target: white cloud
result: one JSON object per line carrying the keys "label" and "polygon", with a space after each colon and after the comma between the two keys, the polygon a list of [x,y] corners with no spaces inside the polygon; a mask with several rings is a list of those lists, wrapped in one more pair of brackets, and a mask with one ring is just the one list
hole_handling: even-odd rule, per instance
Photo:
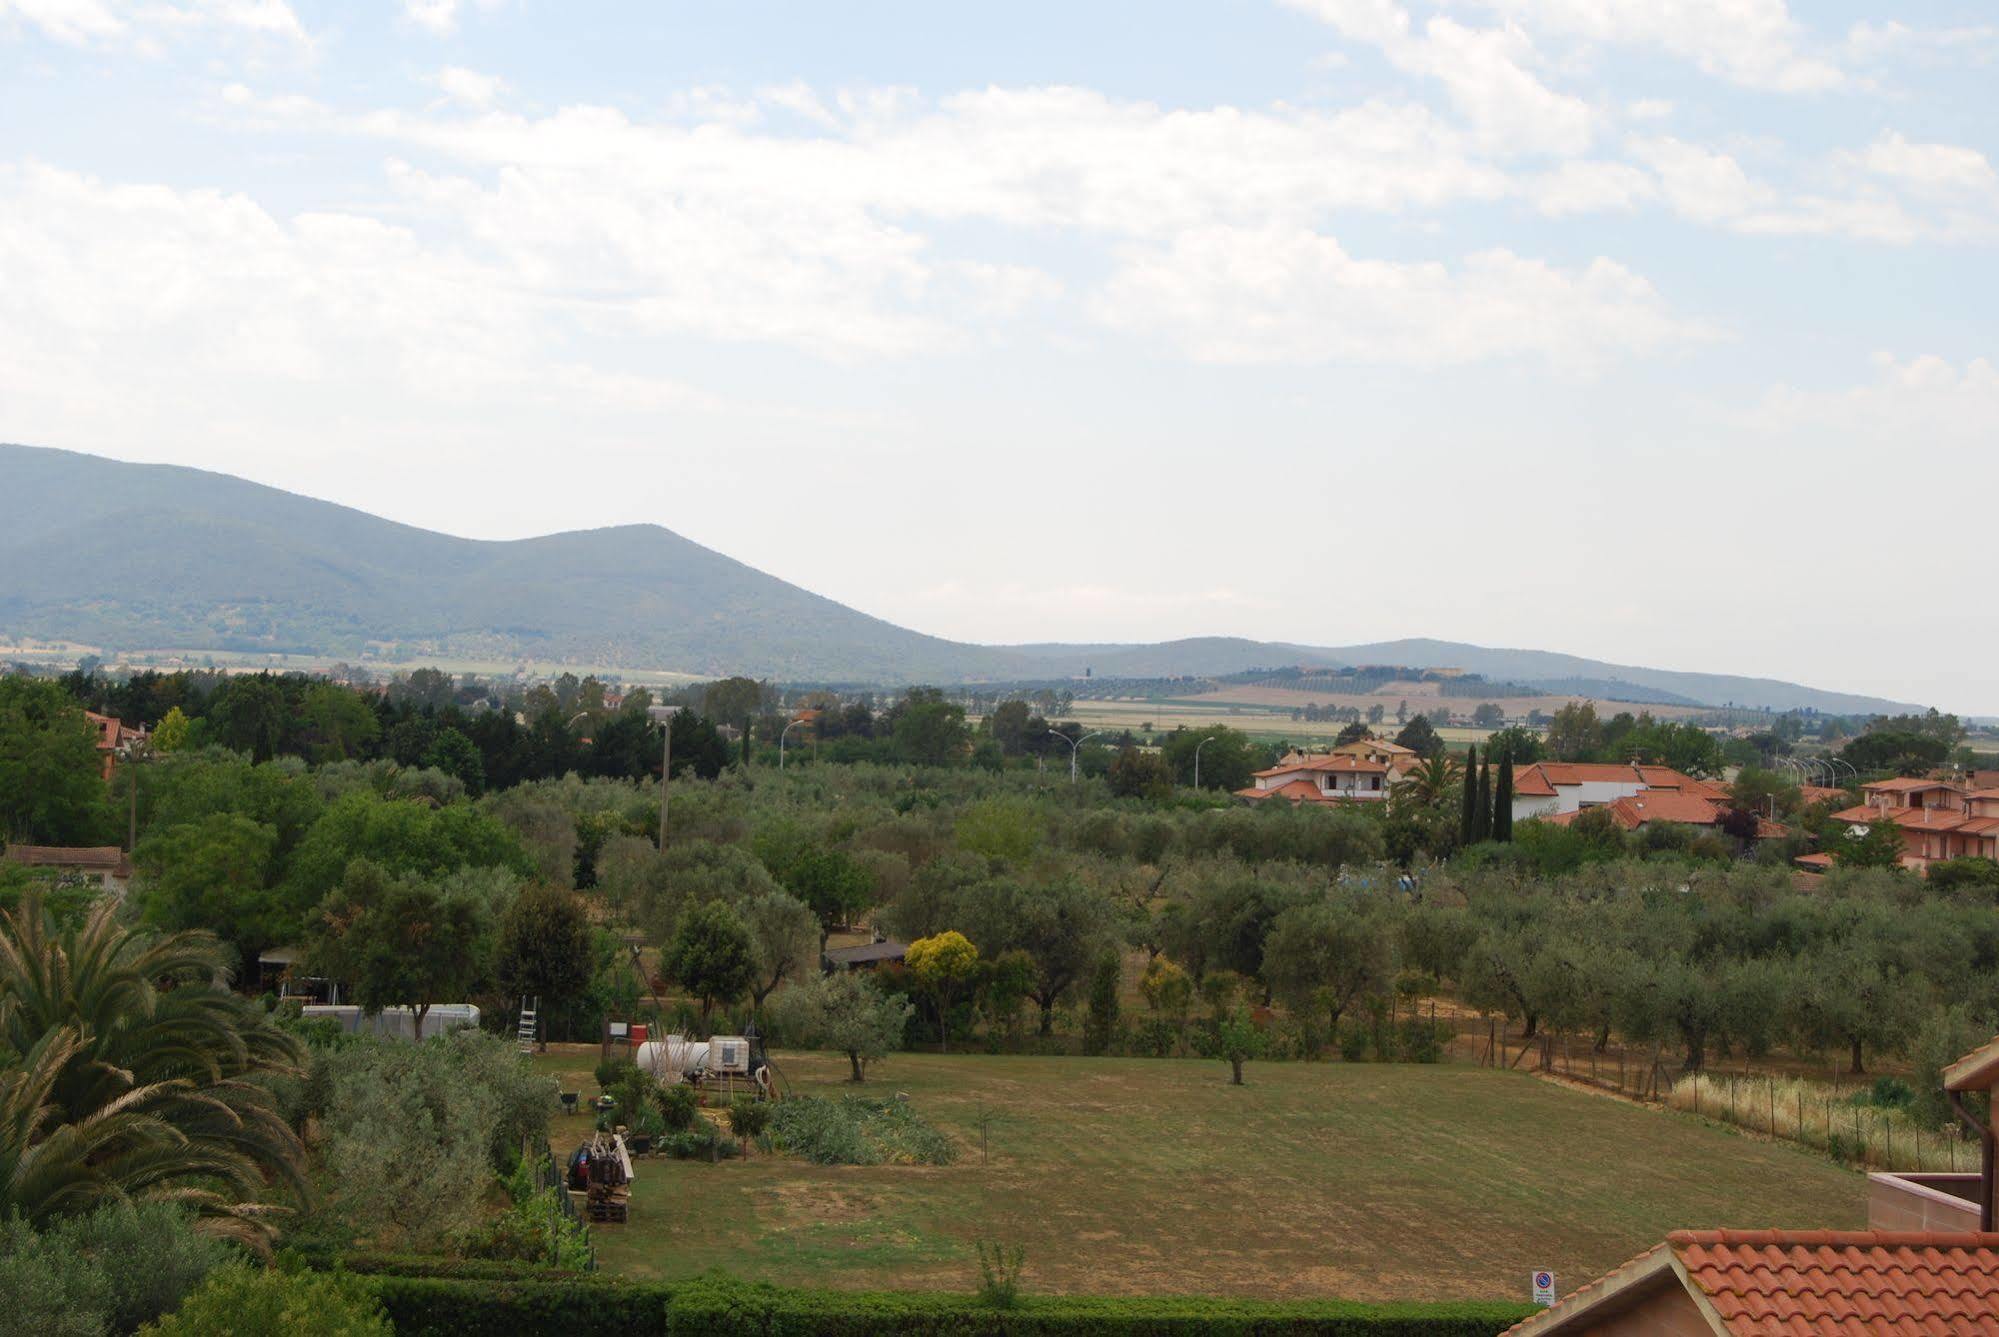
{"label": "white cloud", "polygon": [[1654,48],[1692,62],[1705,72],[1745,86],[1787,92],[1821,91],[1841,86],[1848,78],[1835,62],[1809,50],[1805,32],[1782,0],[1475,0],[1484,7],[1499,13],[1536,32],[1586,43]]}
{"label": "white cloud", "polygon": [[1472,29],[1445,17],[1432,17],[1418,35],[1407,12],[1391,0],[1283,0],[1286,4],[1319,18],[1347,38],[1379,47],[1392,64],[1405,72],[1436,79],[1487,149],[1501,153],[1574,154],[1588,149],[1596,115],[1583,100],[1548,88],[1531,69],[1537,58],[1531,42],[1519,26]]}
{"label": "white cloud", "polygon": [[1912,28],[1894,19],[1882,23],[1858,22],[1849,31],[1844,46],[1847,58],[1856,64],[1871,64],[1889,59],[1908,58],[1931,64],[1953,62],[1983,65],[1999,48],[1999,28],[1979,25],[1940,29]]}
{"label": "white cloud", "polygon": [[1619,162],[1575,160],[1532,178],[1526,186],[1540,212],[1550,217],[1610,211],[1630,211],[1659,195],[1656,179],[1636,166]]}
{"label": "white cloud", "polygon": [[124,33],[127,26],[116,5],[103,0],[0,0],[0,19],[37,30],[52,40],[75,45],[116,37]]}
{"label": "white cloud", "polygon": [[1863,150],[1852,156],[1852,160],[1876,175],[1893,178],[1928,192],[1990,194],[1999,186],[1999,180],[1990,161],[1978,150],[1956,145],[1911,142],[1898,132],[1885,132]]}
{"label": "white cloud", "polygon": [[1664,198],[1678,215],[1697,222],[1714,223],[1735,219],[1775,201],[1774,190],[1750,177],[1733,156],[1669,137],[1629,139],[1626,146],[1635,158],[1651,167],[1657,175]]}
{"label": "white cloud", "polygon": [[[436,36],[442,37],[454,34],[459,25],[461,13],[466,7],[466,0],[401,0],[404,17],[410,23]],[[484,10],[496,9],[501,0],[470,0],[475,7]]]}
{"label": "white cloud", "polygon": [[1652,285],[1622,266],[1602,258],[1571,271],[1497,249],[1472,255],[1454,269],[1440,263],[1403,263],[1353,258],[1334,238],[1305,231],[1216,227],[1191,231],[1167,247],[1133,248],[1093,305],[1097,319],[1124,332],[1166,339],[1200,360],[1228,363],[1357,363],[1437,367],[1495,358],[1535,356],[1569,367],[1585,367],[1611,357],[1712,337],[1713,332],[1671,316]]}
{"label": "white cloud", "polygon": [[1874,356],[1875,378],[1867,384],[1836,390],[1808,390],[1782,384],[1770,390],[1745,420],[1757,430],[1776,433],[1829,433],[1874,452],[1891,443],[1897,468],[1907,468],[1920,458],[1954,470],[1951,497],[1984,497],[1999,487],[1999,368],[1988,358],[1973,358],[1961,366],[1932,353],[1903,359],[1882,351]]}
{"label": "white cloud", "polygon": [[308,45],[310,39],[287,0],[0,0],[0,32],[10,21],[60,43],[82,46],[120,40],[144,40],[199,29],[220,30]]}
{"label": "white cloud", "polygon": [[508,85],[498,76],[483,74],[463,67],[446,66],[433,77],[433,81],[440,91],[454,100],[470,107],[481,108],[489,106]]}

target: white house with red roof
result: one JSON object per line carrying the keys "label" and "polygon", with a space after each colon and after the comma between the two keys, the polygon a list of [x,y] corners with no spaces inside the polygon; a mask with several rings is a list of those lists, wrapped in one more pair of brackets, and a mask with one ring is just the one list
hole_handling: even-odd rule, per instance
{"label": "white house with red roof", "polygon": [[1721,804],[1731,797],[1724,788],[1687,776],[1669,767],[1637,764],[1539,762],[1517,768],[1514,779],[1513,818],[1516,823],[1534,818],[1572,814],[1586,808],[1608,805],[1618,800],[1661,791],[1690,796]]}
{"label": "white house with red roof", "polygon": [[1346,753],[1307,755],[1293,753],[1269,769],[1254,773],[1252,786],[1234,792],[1238,798],[1254,803],[1279,798],[1298,803],[1328,803],[1346,801],[1375,801],[1385,799],[1396,772],[1388,763]]}

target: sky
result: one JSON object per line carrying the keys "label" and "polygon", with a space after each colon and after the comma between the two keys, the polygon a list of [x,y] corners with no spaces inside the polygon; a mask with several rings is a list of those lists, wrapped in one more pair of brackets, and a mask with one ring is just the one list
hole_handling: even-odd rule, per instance
{"label": "sky", "polygon": [[1420,635],[1673,668],[1749,673],[1999,714],[1999,614],[1992,571],[1999,447],[1999,12],[1990,4],[1763,0],[1007,0],[606,4],[588,0],[0,0],[0,439],[214,469],[472,538],[654,522],[819,593],[918,630],[974,642],[1125,641],[1230,634],[1327,646]]}

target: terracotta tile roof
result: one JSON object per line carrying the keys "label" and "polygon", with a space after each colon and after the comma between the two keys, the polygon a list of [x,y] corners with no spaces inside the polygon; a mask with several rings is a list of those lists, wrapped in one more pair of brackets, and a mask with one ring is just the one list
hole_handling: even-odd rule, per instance
{"label": "terracotta tile roof", "polygon": [[1308,780],[1299,779],[1268,789],[1249,788],[1235,791],[1238,797],[1255,800],[1283,797],[1298,800],[1318,800],[1326,797],[1317,785]]}
{"label": "terracotta tile roof", "polygon": [[1376,739],[1359,739],[1349,743],[1340,745],[1332,749],[1336,753],[1357,753],[1367,750],[1377,751],[1387,755],[1417,755],[1416,750],[1389,741]]}
{"label": "terracotta tile roof", "polygon": [[1592,1331],[1613,1316],[1644,1321],[1643,1305],[1676,1284],[1684,1288],[1721,1332],[1759,1337],[1818,1337],[1822,1334],[1999,1334],[1999,1234],[1820,1230],[1710,1230],[1671,1232],[1664,1243],[1508,1330],[1518,1334]]}
{"label": "terracotta tile roof", "polygon": [[1987,1090],[1999,1083],[1999,1036],[1983,1046],[1959,1058],[1946,1067],[1943,1073],[1943,1085],[1947,1091]]}
{"label": "terracotta tile roof", "polygon": [[1902,792],[1927,791],[1934,789],[1957,789],[1961,787],[1946,781],[1914,777],[1898,777],[1893,779],[1866,783],[1862,789],[1867,792],[1877,791]]}
{"label": "terracotta tile roof", "polygon": [[1546,778],[1542,767],[1537,765],[1516,771],[1514,793],[1516,797],[1555,797],[1557,792]]}
{"label": "terracotta tile roof", "polygon": [[1831,801],[1843,801],[1848,792],[1842,789],[1810,785],[1800,785],[1799,790],[1802,801],[1808,805]]}
{"label": "terracotta tile roof", "polygon": [[1830,869],[1834,863],[1834,859],[1832,855],[1825,853],[1811,853],[1798,856],[1792,861],[1796,864],[1814,869]]}
{"label": "terracotta tile roof", "polygon": [[97,847],[58,847],[23,845],[9,845],[5,851],[5,860],[27,866],[103,870],[122,875],[129,872],[125,853],[119,846]]}
{"label": "terracotta tile roof", "polygon": [[1641,794],[1616,800],[1610,807],[1619,817],[1621,823],[1627,821],[1632,828],[1653,821],[1694,825],[1710,825],[1719,818],[1721,810],[1717,803],[1709,799],[1670,789],[1653,789]]}
{"label": "terracotta tile roof", "polygon": [[1992,800],[1999,799],[1999,788],[1983,788],[1970,791],[1966,797],[1970,799],[1979,799]]}
{"label": "terracotta tile roof", "polygon": [[1672,1232],[1667,1239],[1690,1283],[1698,1288],[1731,1333],[1767,1334],[1991,1333],[1999,1330],[1999,1234],[1948,1234],[1927,1232],[1720,1230]]}
{"label": "terracotta tile roof", "polygon": [[1553,796],[1555,786],[1572,786],[1590,782],[1634,785],[1656,790],[1669,789],[1719,800],[1728,797],[1723,789],[1664,766],[1597,763],[1538,762],[1518,769],[1515,778],[1515,794],[1534,796]]}
{"label": "terracotta tile roof", "polygon": [[1282,762],[1276,766],[1253,773],[1256,778],[1274,777],[1278,775],[1327,772],[1373,774],[1387,774],[1391,768],[1387,765],[1346,754],[1317,756]]}

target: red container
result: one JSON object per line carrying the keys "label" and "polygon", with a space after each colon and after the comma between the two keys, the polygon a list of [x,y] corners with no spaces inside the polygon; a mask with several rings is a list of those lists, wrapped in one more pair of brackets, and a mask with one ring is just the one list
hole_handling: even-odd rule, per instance
{"label": "red container", "polygon": [[631,1046],[636,1048],[647,1042],[648,1036],[648,1024],[633,1024],[629,1029],[629,1038]]}

